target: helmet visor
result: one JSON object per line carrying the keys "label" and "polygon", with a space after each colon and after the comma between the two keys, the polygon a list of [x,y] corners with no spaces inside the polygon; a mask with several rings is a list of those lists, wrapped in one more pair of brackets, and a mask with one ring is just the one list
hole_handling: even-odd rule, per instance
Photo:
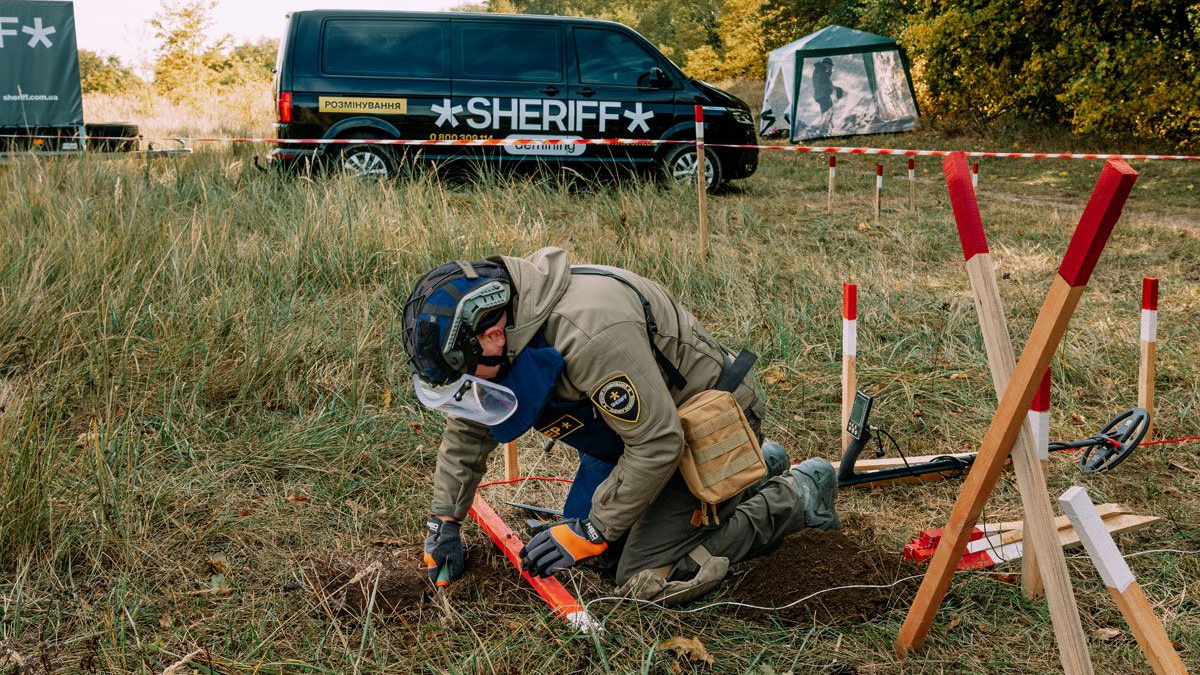
{"label": "helmet visor", "polygon": [[418,399],[427,407],[447,415],[466,419],[487,426],[497,425],[508,419],[517,410],[517,397],[511,389],[471,375],[465,375],[447,385],[430,385],[414,374],[413,383]]}

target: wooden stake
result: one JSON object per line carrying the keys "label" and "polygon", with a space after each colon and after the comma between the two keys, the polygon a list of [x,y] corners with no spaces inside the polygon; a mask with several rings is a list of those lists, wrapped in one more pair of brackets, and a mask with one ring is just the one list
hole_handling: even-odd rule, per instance
{"label": "wooden stake", "polygon": [[[997,399],[1001,398],[1011,376],[1016,361],[999,292],[995,273],[973,188],[968,186],[966,156],[962,153],[954,153],[944,160],[943,165],[982,333]],[[1053,517],[1044,472],[1040,463],[1032,427],[1027,423],[1021,427],[1012,456],[1027,522],[1025,528],[1029,535],[1029,544],[1022,560],[1022,589],[1027,598],[1040,597],[1045,591],[1036,553],[1038,544],[1051,542],[1050,523]],[[1050,554],[1058,557],[1063,570],[1050,572],[1051,576],[1066,578],[1065,560],[1060,549]],[[1066,639],[1083,639],[1082,626],[1075,636],[1073,627],[1064,627]],[[1040,512],[1036,517],[1031,517],[1033,511]],[[1064,592],[1070,593],[1069,582]]]}
{"label": "wooden stake", "polygon": [[[982,441],[980,451],[964,483],[926,575],[894,644],[897,654],[904,655],[922,645],[974,528],[1024,422],[1038,384],[1066,329],[1138,174],[1121,160],[1108,160],[1073,237],[989,428]],[[1057,635],[1064,669],[1068,674],[1093,672],[1085,645],[1065,641]],[[1074,597],[1056,593],[1050,596],[1050,610],[1055,627],[1079,622],[1077,608],[1072,604],[1062,607],[1053,599]],[[1060,579],[1055,582],[1069,584],[1069,579]]]}
{"label": "wooden stake", "polygon": [[837,155],[830,154],[829,158],[828,189],[827,210],[832,212],[834,199],[837,161]]}
{"label": "wooden stake", "polygon": [[972,166],[971,184],[973,189],[977,189],[979,178],[979,162],[974,162]]}
{"label": "wooden stake", "polygon": [[697,190],[699,209],[699,244],[700,250],[699,257],[702,264],[706,262],[708,251],[707,191],[707,182],[705,164],[705,155],[703,105],[696,105],[694,109],[695,119],[696,147],[696,160]]}
{"label": "wooden stake", "polygon": [[518,446],[516,441],[511,441],[504,444],[504,452],[505,480],[513,480],[520,477]]}
{"label": "wooden stake", "polygon": [[876,181],[874,215],[876,222],[879,220],[881,209],[883,178],[883,164],[877,164],[876,169]]}
{"label": "wooden stake", "polygon": [[1158,288],[1158,278],[1143,278],[1140,353],[1138,383],[1138,406],[1146,409],[1149,414],[1149,421],[1144,441],[1152,440],[1155,417],[1155,369],[1157,334]]}
{"label": "wooden stake", "polygon": [[915,212],[915,158],[909,157],[907,162],[908,172],[909,198],[909,204],[910,212]]}
{"label": "wooden stake", "polygon": [[1187,670],[1120,552],[1085,489],[1074,485],[1060,496],[1059,501],[1079,536],[1088,554],[1129,625],[1139,645],[1146,656],[1154,672],[1159,675],[1186,675]]}
{"label": "wooden stake", "polygon": [[857,285],[849,283],[843,283],[843,333],[842,384],[841,436],[843,452],[853,439],[846,429],[852,407],[856,389],[857,312]]}

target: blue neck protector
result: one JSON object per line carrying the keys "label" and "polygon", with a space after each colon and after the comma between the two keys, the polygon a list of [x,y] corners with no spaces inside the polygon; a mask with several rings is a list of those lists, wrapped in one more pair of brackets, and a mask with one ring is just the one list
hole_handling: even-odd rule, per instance
{"label": "blue neck protector", "polygon": [[532,427],[541,413],[564,366],[564,359],[560,352],[549,346],[534,347],[534,344],[547,345],[540,335],[531,344],[521,351],[515,359],[508,374],[496,383],[509,388],[516,394],[518,402],[517,408],[513,415],[500,424],[489,427],[495,438],[503,444],[517,439]]}

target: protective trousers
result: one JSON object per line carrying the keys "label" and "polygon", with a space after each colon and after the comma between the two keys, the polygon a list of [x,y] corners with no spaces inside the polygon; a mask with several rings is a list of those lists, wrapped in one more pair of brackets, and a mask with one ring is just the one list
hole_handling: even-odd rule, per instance
{"label": "protective trousers", "polygon": [[662,492],[630,531],[617,566],[618,594],[669,604],[688,601],[705,594],[721,581],[730,564],[769,553],[779,546],[785,537],[805,527],[805,503],[786,477],[770,478],[752,495],[750,490],[717,506],[719,525],[697,526],[693,524],[693,515],[700,505],[677,471]]}

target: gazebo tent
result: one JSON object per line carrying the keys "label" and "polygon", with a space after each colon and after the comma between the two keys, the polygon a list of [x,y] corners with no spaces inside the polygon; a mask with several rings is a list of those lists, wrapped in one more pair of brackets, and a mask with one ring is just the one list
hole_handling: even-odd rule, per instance
{"label": "gazebo tent", "polygon": [[919,127],[918,111],[906,54],[893,39],[839,26],[830,26],[769,52],[760,134],[765,137],[788,137],[791,142],[826,137],[908,131]]}

